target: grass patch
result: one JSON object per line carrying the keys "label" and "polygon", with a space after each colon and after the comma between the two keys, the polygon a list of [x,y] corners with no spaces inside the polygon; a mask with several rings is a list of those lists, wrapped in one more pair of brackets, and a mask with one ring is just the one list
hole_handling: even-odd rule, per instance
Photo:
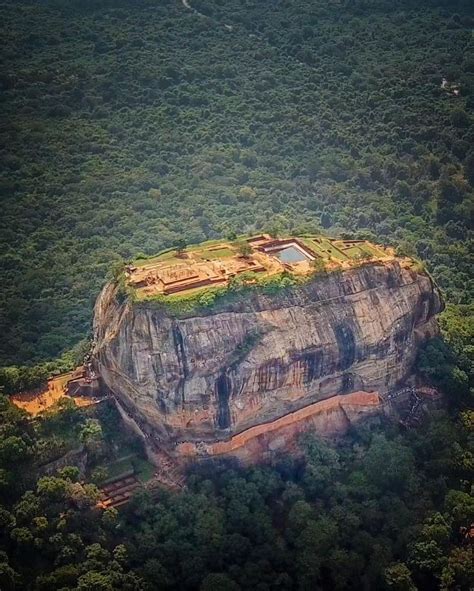
{"label": "grass patch", "polygon": [[[202,259],[208,258],[209,259],[225,258],[235,255],[235,251],[230,248],[225,246],[228,242],[224,240],[210,240],[197,245],[190,245],[184,249],[184,253],[192,253]],[[141,257],[133,261],[133,265],[137,267],[151,266],[159,263],[168,262],[171,264],[177,264],[187,260],[176,256],[176,248],[174,247],[159,253],[145,257]],[[222,248],[217,248],[214,250],[211,248],[222,245]]]}
{"label": "grass patch", "polygon": [[386,256],[386,253],[381,249],[379,249],[367,243],[363,243],[359,248],[370,255],[374,257],[379,257]]}
{"label": "grass patch", "polygon": [[249,272],[237,276],[228,286],[207,288],[207,289],[198,288],[174,295],[166,295],[156,294],[134,301],[154,305],[176,316],[185,316],[192,313],[200,312],[204,313],[210,309],[215,309],[245,299],[250,295],[258,291],[265,295],[275,294],[298,285],[301,285],[311,280],[314,276],[298,276],[285,272],[278,274],[255,273]]}
{"label": "grass patch", "polygon": [[106,484],[107,482],[119,479],[133,474],[142,482],[146,482],[152,478],[155,471],[155,467],[145,459],[134,454],[123,457],[102,466],[106,471],[105,478],[99,483],[102,485]]}
{"label": "grass patch", "polygon": [[38,417],[35,424],[38,431],[41,437],[52,438],[56,438],[64,442],[68,449],[72,449],[77,447],[81,444],[79,434],[85,419],[86,415],[83,411],[76,407],[74,402],[69,399],[63,399],[58,403],[51,407],[44,413]]}
{"label": "grass patch", "polygon": [[156,255],[152,257],[144,259],[139,259],[133,263],[137,267],[152,266],[150,265],[161,263],[166,261],[167,262],[174,263],[183,260],[176,257],[176,250],[174,249],[165,253]]}
{"label": "grass patch", "polygon": [[344,251],[347,256],[352,259],[356,259],[360,257],[361,257],[362,253],[363,252],[359,246],[354,246],[349,248]]}
{"label": "grass patch", "polygon": [[126,458],[121,458],[104,466],[107,471],[107,476],[105,481],[113,479],[116,479],[131,473],[134,472],[133,457],[124,457]]}
{"label": "grass patch", "polygon": [[201,252],[197,252],[197,256],[202,259],[207,259],[226,258],[237,255],[235,254],[237,253],[229,248],[224,247],[217,249],[209,250],[211,249],[206,249]]}
{"label": "grass patch", "polygon": [[328,239],[323,239],[322,244],[320,248],[323,249],[327,256],[329,256],[341,261],[346,261],[348,257],[335,245],[333,245]]}
{"label": "grass patch", "polygon": [[327,239],[320,237],[318,242],[313,238],[306,237],[298,238],[307,246],[319,256],[326,260],[330,260],[331,256],[337,258],[341,260],[345,260],[345,258]]}
{"label": "grass patch", "polygon": [[185,251],[188,252],[193,252],[205,249],[214,246],[228,242],[228,241],[221,239],[214,239],[197,244],[193,244],[186,247]]}
{"label": "grass patch", "polygon": [[137,478],[143,483],[149,481],[153,476],[155,472],[155,467],[151,463],[146,460],[138,457],[133,459],[133,464]]}

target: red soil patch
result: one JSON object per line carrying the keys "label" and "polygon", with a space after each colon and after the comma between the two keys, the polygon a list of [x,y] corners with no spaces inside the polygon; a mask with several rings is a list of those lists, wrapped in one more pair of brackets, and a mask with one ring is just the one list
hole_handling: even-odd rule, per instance
{"label": "red soil patch", "polygon": [[18,393],[11,396],[10,399],[12,403],[26,411],[32,416],[36,416],[52,407],[62,398],[68,398],[74,401],[78,407],[88,406],[96,402],[92,399],[80,396],[74,397],[67,396],[67,386],[68,382],[80,376],[80,371],[76,370],[55,377],[49,380],[46,387],[32,391]]}

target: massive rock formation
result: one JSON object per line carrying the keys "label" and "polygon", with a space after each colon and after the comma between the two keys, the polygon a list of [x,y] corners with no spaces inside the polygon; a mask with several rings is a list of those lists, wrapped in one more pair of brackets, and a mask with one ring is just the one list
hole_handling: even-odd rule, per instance
{"label": "massive rock formation", "polygon": [[[344,410],[343,395],[360,392],[354,399],[359,411],[366,393],[368,409],[374,409],[374,392],[382,395],[405,381],[411,374],[418,346],[424,339],[437,333],[436,314],[443,308],[440,296],[430,277],[397,260],[384,263],[370,263],[348,270],[317,277],[309,283],[272,295],[264,295],[256,289],[245,299],[210,309],[204,314],[183,318],[173,317],[152,303],[133,304],[129,301],[120,302],[115,284],[108,284],[97,300],[94,323],[96,343],[94,354],[96,368],[126,414],[136,422],[149,440],[186,455],[194,455],[203,447],[212,453],[226,453],[233,450],[213,445],[220,441],[229,441],[246,430],[277,421],[286,415],[294,417],[290,422],[295,423],[302,408],[336,396],[331,412],[338,416],[333,427],[342,429],[351,413]],[[328,404],[322,410],[326,419],[321,424],[322,433],[335,431],[327,422]],[[268,431],[288,430],[288,422]],[[313,428],[319,428],[311,410]]]}

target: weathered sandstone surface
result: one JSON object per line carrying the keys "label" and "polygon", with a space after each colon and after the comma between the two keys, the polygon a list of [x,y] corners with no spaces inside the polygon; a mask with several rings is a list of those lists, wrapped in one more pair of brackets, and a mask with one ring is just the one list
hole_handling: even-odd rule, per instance
{"label": "weathered sandstone surface", "polygon": [[[419,344],[438,330],[435,315],[443,309],[439,292],[430,277],[394,260],[386,263],[371,263],[338,273],[318,277],[309,283],[274,295],[264,295],[256,290],[245,300],[209,309],[205,314],[176,319],[154,305],[117,301],[117,286],[108,283],[97,300],[94,322],[95,338],[94,364],[101,377],[127,414],[139,425],[146,437],[182,455],[196,455],[203,446],[210,453],[233,453],[236,448],[222,448],[222,442],[228,442],[245,431],[250,440],[253,427],[278,421],[287,415],[293,417],[291,431],[295,434],[295,419],[302,408],[338,396],[327,408],[321,405],[302,418],[302,424],[327,433],[343,429],[364,414],[364,403],[370,415],[379,403],[379,396],[403,383],[410,376]],[[267,449],[278,446],[290,423],[277,423],[275,428],[263,428],[276,437],[263,437]],[[263,431],[254,433],[261,443]],[[350,393],[358,393],[351,403]]]}

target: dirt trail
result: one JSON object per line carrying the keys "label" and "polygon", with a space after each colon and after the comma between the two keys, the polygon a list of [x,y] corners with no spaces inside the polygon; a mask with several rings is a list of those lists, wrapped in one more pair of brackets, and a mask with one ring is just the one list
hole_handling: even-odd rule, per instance
{"label": "dirt trail", "polygon": [[188,0],[182,0],[182,3],[185,8],[192,11],[195,14],[201,17],[205,17],[205,15],[201,13],[191,6]]}
{"label": "dirt trail", "polygon": [[[190,4],[189,0],[182,0],[182,3],[185,8],[192,11],[195,15],[204,18],[211,18],[201,13]],[[218,24],[222,26],[228,30],[231,31],[233,30],[233,26],[228,24],[222,23],[216,20],[217,19],[211,19],[213,20]]]}
{"label": "dirt trail", "polygon": [[[250,38],[262,42],[270,48],[278,52],[294,63],[309,69],[316,71],[315,67],[303,62],[286,52],[271,44],[264,34],[257,32],[250,32],[246,31],[245,34]],[[234,26],[220,21],[213,17],[209,17],[201,13],[190,4],[189,0],[181,0],[183,6],[187,9],[191,11],[197,16],[204,18],[208,18],[216,23],[217,25],[222,26],[231,32],[234,31]],[[236,29],[240,28],[237,24]]]}

